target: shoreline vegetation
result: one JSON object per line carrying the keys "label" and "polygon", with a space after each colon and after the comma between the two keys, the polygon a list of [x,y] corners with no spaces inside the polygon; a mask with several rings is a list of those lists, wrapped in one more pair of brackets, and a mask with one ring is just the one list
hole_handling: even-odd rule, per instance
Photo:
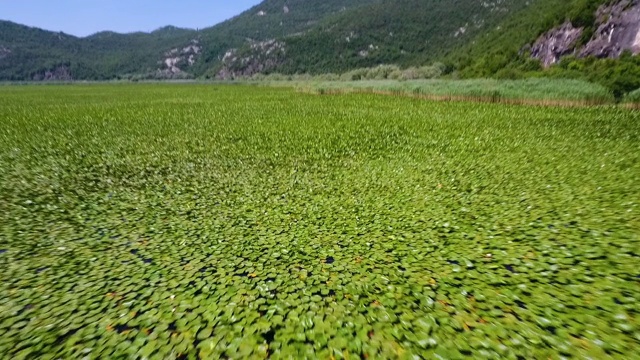
{"label": "shoreline vegetation", "polygon": [[475,79],[473,80],[418,80],[401,82],[393,81],[328,82],[296,85],[296,89],[301,92],[321,94],[360,93],[371,93],[398,96],[406,96],[437,101],[464,101],[532,105],[561,106],[589,106],[610,105],[616,103],[613,95],[605,88],[598,85],[574,80],[554,80],[542,79],[508,80]]}
{"label": "shoreline vegetation", "polygon": [[434,101],[462,101],[511,104],[570,107],[606,106],[617,105],[625,108],[640,109],[640,89],[627,94],[621,99],[616,99],[612,92],[602,85],[582,80],[547,78],[531,78],[514,80],[498,79],[465,79],[427,78],[408,80],[402,78],[394,79],[353,79],[352,77],[295,75],[291,76],[273,74],[271,75],[223,81],[201,80],[170,80],[158,81],[154,80],[136,81],[63,81],[41,82],[0,82],[0,86],[38,86],[63,85],[130,84],[134,83],[149,84],[178,84],[247,85],[292,88],[299,92],[320,95],[334,95],[352,93],[366,93],[390,96],[405,96]]}

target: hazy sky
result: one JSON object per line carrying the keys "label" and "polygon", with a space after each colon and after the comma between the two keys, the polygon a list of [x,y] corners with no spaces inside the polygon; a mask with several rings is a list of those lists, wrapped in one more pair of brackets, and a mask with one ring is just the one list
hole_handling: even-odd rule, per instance
{"label": "hazy sky", "polygon": [[180,27],[201,28],[213,25],[231,17],[259,3],[259,0],[76,0],[0,0],[0,19],[54,31],[62,31],[73,35],[84,36],[100,31],[109,30],[120,32],[151,31],[166,25],[172,25]]}

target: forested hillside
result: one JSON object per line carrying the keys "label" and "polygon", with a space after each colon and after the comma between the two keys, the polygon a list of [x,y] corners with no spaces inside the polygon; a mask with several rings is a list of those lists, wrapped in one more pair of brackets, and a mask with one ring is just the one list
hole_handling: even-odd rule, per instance
{"label": "forested hillside", "polygon": [[[241,47],[249,41],[258,41],[283,37],[309,29],[326,17],[335,15],[355,7],[376,3],[381,0],[268,0],[219,25],[197,31],[168,26],[151,33],[138,33],[122,34],[106,31],[83,38],[29,27],[6,21],[0,21],[0,80],[35,80],[49,78],[58,80],[75,79],[90,79],[103,80],[129,76],[169,78],[174,77],[199,77],[216,67],[225,53],[231,49]],[[193,51],[182,54],[182,50],[195,43],[198,47],[197,54]],[[188,55],[195,55],[193,64],[188,64]]]}
{"label": "forested hillside", "polygon": [[[142,33],[120,34],[112,32],[103,32],[84,38],[78,38],[67,34],[50,32],[3,21],[0,24],[0,80],[59,80],[80,79],[103,80],[114,79],[129,74],[153,73],[162,67],[161,61],[166,51],[187,43],[195,35],[195,31],[170,27],[163,28],[151,33]],[[1,49],[5,49],[3,56]]]}
{"label": "forested hillside", "polygon": [[357,8],[327,19],[303,36],[294,36],[286,40],[288,51],[288,63],[281,68],[288,72],[304,72],[321,73],[329,71],[340,72],[359,67],[374,66],[380,64],[397,64],[401,66],[420,65],[440,59],[454,49],[468,42],[476,36],[495,26],[506,16],[527,6],[528,0],[508,0],[480,1],[460,0],[438,1],[412,0],[381,1],[370,6]]}
{"label": "forested hillside", "polygon": [[[512,78],[539,76],[584,79],[604,85],[611,89],[617,97],[640,87],[640,57],[634,56],[640,52],[640,1],[636,0],[535,0],[529,6],[507,17],[500,25],[481,34],[451,54],[444,60],[465,78],[487,77]],[[536,56],[540,46],[554,49],[556,59],[547,65]],[[576,35],[572,39],[571,32]]]}
{"label": "forested hillside", "polygon": [[500,25],[488,29],[448,57],[449,61],[470,76],[486,76],[497,73],[506,68],[532,69],[539,69],[538,62],[532,61],[527,46],[532,44],[541,34],[569,20],[575,26],[584,27],[588,29],[579,41],[583,42],[588,41],[593,32],[596,11],[600,5],[608,3],[608,0],[567,0],[563,1],[551,0],[536,0],[531,2],[529,6],[513,13],[501,21]]}
{"label": "forested hillside", "polygon": [[301,35],[324,20],[340,14],[352,9],[378,3],[383,0],[266,0],[260,4],[227,21],[207,29],[202,30],[198,35],[204,46],[202,59],[193,70],[197,76],[206,75],[214,78],[222,65],[222,60],[225,54],[234,49],[250,48],[253,43],[276,39],[282,39],[295,35]]}

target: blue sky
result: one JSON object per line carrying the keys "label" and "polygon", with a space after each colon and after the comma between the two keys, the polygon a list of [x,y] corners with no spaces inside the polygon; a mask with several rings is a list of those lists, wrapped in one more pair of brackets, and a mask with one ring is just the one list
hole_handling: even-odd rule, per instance
{"label": "blue sky", "polygon": [[260,0],[0,0],[0,19],[54,31],[60,31],[79,36],[86,36],[99,31],[108,30],[120,32],[151,31],[166,25],[193,28],[201,28],[208,27],[234,16],[247,9],[261,2]]}

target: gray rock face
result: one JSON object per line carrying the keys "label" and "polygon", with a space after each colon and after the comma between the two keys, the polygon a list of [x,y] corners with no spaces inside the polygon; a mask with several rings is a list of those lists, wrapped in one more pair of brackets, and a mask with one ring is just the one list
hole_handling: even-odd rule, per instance
{"label": "gray rock face", "polygon": [[199,42],[200,41],[194,39],[187,45],[181,49],[177,48],[172,49],[164,54],[164,58],[157,63],[161,66],[158,70],[159,75],[169,78],[171,78],[175,75],[182,73],[185,67],[189,67],[194,65],[202,51],[202,47]]}
{"label": "gray rock face", "polygon": [[285,52],[285,47],[284,43],[272,39],[264,41],[255,41],[249,40],[247,46],[242,49],[231,49],[225,53],[224,57],[221,59],[222,65],[221,69],[215,74],[217,79],[227,80],[251,76],[255,74],[271,70],[282,63]]}
{"label": "gray rock face", "polygon": [[597,29],[592,38],[584,48],[580,52],[580,56],[594,56],[602,58],[618,58],[624,50],[630,50],[634,55],[640,53],[640,1],[636,0],[624,0],[614,5],[602,6],[597,10]]}
{"label": "gray rock face", "polygon": [[0,47],[0,60],[5,58],[7,57],[11,54],[11,50],[5,47],[1,46]]}
{"label": "gray rock face", "polygon": [[601,58],[618,58],[626,49],[635,55],[640,54],[640,0],[622,0],[613,4],[603,5],[597,10],[594,34],[587,44],[577,49],[578,41],[584,32],[583,28],[575,28],[569,21],[558,27],[553,29],[539,37],[531,48],[530,52],[532,57],[540,60],[545,68],[555,64],[564,56],[573,54],[579,57],[595,56]]}
{"label": "gray rock face", "polygon": [[553,29],[542,36],[535,42],[531,49],[531,56],[541,61],[544,67],[548,67],[558,62],[562,56],[574,53],[576,44],[583,32],[583,28],[575,28],[570,22],[566,22],[558,28]]}
{"label": "gray rock face", "polygon": [[70,72],[70,69],[66,66],[59,66],[57,67],[34,75],[33,78],[34,81],[72,81],[73,77]]}

